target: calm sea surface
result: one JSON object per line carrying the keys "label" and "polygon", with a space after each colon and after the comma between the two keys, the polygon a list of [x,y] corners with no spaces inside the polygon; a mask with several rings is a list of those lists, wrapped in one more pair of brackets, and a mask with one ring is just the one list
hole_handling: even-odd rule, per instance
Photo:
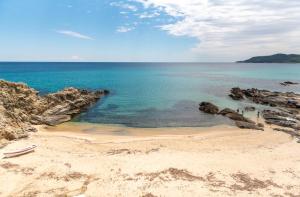
{"label": "calm sea surface", "polygon": [[2,62],[0,66],[0,78],[17,82],[24,82],[38,90],[43,94],[56,91],[70,86],[89,89],[110,89],[111,94],[97,103],[86,112],[75,118],[74,121],[111,124],[121,124],[134,127],[159,127],[182,126],[207,126],[229,122],[221,117],[216,117],[199,112],[198,105],[200,101],[211,101],[222,107],[242,108],[248,102],[233,102],[227,96],[230,89],[236,86],[244,88],[250,88],[254,87],[282,91],[289,91],[300,92],[300,86],[283,87],[278,84],[283,81],[289,80],[300,82],[300,64],[247,64],[225,63],[6,63]]}

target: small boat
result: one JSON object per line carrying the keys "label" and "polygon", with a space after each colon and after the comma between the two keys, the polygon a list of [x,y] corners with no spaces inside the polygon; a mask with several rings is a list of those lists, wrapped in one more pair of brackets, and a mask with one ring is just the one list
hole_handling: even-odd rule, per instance
{"label": "small boat", "polygon": [[34,151],[34,149],[38,146],[34,145],[31,145],[31,146],[18,150],[10,152],[8,152],[4,153],[4,158],[8,158],[15,157],[29,153]]}

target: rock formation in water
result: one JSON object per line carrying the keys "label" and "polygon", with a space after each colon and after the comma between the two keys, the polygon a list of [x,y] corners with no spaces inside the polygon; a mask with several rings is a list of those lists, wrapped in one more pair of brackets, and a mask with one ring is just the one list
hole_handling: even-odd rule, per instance
{"label": "rock formation in water", "polygon": [[270,109],[265,109],[262,113],[264,119],[267,124],[272,124],[278,126],[283,127],[283,129],[277,128],[277,130],[281,130],[286,131],[285,127],[286,128],[290,128],[294,131],[288,133],[294,133],[293,136],[299,136],[300,124],[300,95],[292,92],[274,92],[266,90],[261,90],[253,88],[252,89],[248,89],[232,88],[229,96],[235,100],[240,100],[247,99],[253,102],[258,104],[270,106]]}
{"label": "rock formation in water", "polygon": [[215,105],[209,102],[203,102],[199,104],[199,110],[204,112],[206,113],[213,114],[217,114],[219,112],[219,108]]}
{"label": "rock formation in water", "polygon": [[235,100],[241,100],[245,99],[245,97],[255,103],[264,105],[268,105],[272,107],[280,107],[294,109],[300,109],[300,94],[292,93],[294,92],[285,92],[287,93],[279,92],[274,92],[266,90],[260,90],[255,88],[249,89],[232,88],[231,93],[229,96]]}
{"label": "rock formation in water", "polygon": [[263,130],[263,125],[260,124],[260,125],[257,124],[253,121],[247,118],[235,111],[231,109],[227,108],[224,109],[219,112],[219,108],[215,105],[211,103],[207,102],[203,102],[198,105],[200,105],[199,110],[210,114],[216,114],[224,116],[234,121],[237,127],[244,129],[250,129]]}
{"label": "rock formation in water", "polygon": [[300,84],[296,82],[286,81],[279,84],[283,86],[297,85]]}
{"label": "rock formation in water", "polygon": [[71,120],[71,118],[85,110],[103,96],[109,93],[107,90],[101,91],[94,91],[82,90],[74,88],[67,88],[59,92],[43,96],[39,96],[38,91],[35,90],[22,83],[16,83],[0,80],[0,140],[3,139],[12,140],[29,136],[27,132],[33,132],[37,130],[31,125],[40,125],[44,124],[49,125],[56,125]]}

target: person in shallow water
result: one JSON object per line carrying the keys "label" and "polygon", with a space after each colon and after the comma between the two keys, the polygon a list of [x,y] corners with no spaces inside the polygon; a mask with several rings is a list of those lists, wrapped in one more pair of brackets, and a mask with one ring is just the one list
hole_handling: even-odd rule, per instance
{"label": "person in shallow water", "polygon": [[237,109],[237,113],[239,113],[239,109]]}

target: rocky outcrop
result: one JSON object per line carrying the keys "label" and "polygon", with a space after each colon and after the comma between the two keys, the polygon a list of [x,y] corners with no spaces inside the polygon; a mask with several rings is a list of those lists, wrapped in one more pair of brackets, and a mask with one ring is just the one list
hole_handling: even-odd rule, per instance
{"label": "rocky outcrop", "polygon": [[217,114],[219,112],[219,108],[215,105],[209,102],[201,102],[199,105],[199,110],[204,112],[206,113],[213,114]]}
{"label": "rocky outcrop", "polygon": [[254,123],[245,122],[241,121],[235,121],[236,126],[242,129],[247,129],[260,130],[264,130],[262,126],[261,128],[261,125],[258,125],[257,123],[257,125]]}
{"label": "rocky outcrop", "polygon": [[[282,127],[276,129],[290,134],[295,137],[295,131],[297,134],[300,129],[300,114],[299,116],[300,108],[300,94],[295,93],[291,92],[274,92],[266,90],[261,90],[253,88],[252,89],[248,89],[232,88],[229,96],[235,100],[241,100],[246,98],[255,103],[269,106],[274,108],[271,110],[264,110],[262,113],[264,119],[267,124],[272,124]],[[286,86],[289,85],[294,85],[298,83],[287,81],[280,84]],[[237,126],[242,127],[246,127],[251,126],[246,124],[241,125],[240,122],[236,122]],[[244,111],[253,110],[246,107]],[[254,125],[262,128],[264,125]],[[285,129],[288,128],[294,129],[292,131]],[[220,113],[225,113],[221,111]],[[252,109],[255,110],[255,108]]]}
{"label": "rocky outcrop", "polygon": [[297,85],[300,84],[296,82],[286,81],[279,84],[283,86]]}
{"label": "rocky outcrop", "polygon": [[240,100],[244,99],[244,94],[242,90],[240,88],[236,87],[231,89],[231,94],[228,95],[234,100]]}
{"label": "rocky outcrop", "polygon": [[245,117],[241,114],[240,114],[233,110],[228,108],[226,108],[222,110],[218,113],[229,118],[232,120],[237,121],[252,123],[254,123],[253,121]]}
{"label": "rocky outcrop", "polygon": [[263,130],[263,126],[260,124],[261,125],[256,125],[255,122],[247,118],[235,111],[229,108],[226,108],[222,110],[219,112],[219,108],[215,105],[211,103],[207,102],[202,102],[199,109],[204,112],[211,114],[216,114],[224,116],[234,121],[237,127],[244,129],[248,129]]}
{"label": "rocky outcrop", "polygon": [[234,121],[237,127],[244,129],[248,129],[263,130],[263,125],[259,124],[256,125],[255,122],[245,117],[241,114],[240,114],[233,110],[229,108],[225,108],[219,112],[219,114],[225,116]]}
{"label": "rocky outcrop", "polygon": [[263,116],[266,121],[267,124],[273,124],[278,126],[291,128],[300,130],[300,119],[297,115],[284,112],[269,110],[264,110],[263,112]]}
{"label": "rocky outcrop", "polygon": [[22,83],[14,83],[0,80],[0,140],[3,138],[10,140],[27,137],[28,133],[36,131],[36,129],[31,125],[41,125],[39,124],[56,125],[71,120],[72,117],[87,109],[90,105],[94,103],[103,96],[109,93],[108,91],[90,91],[73,88],[67,88],[59,92],[43,96],[39,96],[38,91],[35,90]]}
{"label": "rocky outcrop", "polygon": [[298,94],[291,92],[281,93],[283,92],[271,92],[273,91],[254,89],[256,88],[241,90],[243,89],[237,88],[233,88],[231,91],[230,97],[235,98],[241,98],[239,99],[234,99],[236,100],[240,100],[245,98],[245,97],[257,104],[268,105],[274,107],[280,107],[289,108],[300,109],[300,94]]}

